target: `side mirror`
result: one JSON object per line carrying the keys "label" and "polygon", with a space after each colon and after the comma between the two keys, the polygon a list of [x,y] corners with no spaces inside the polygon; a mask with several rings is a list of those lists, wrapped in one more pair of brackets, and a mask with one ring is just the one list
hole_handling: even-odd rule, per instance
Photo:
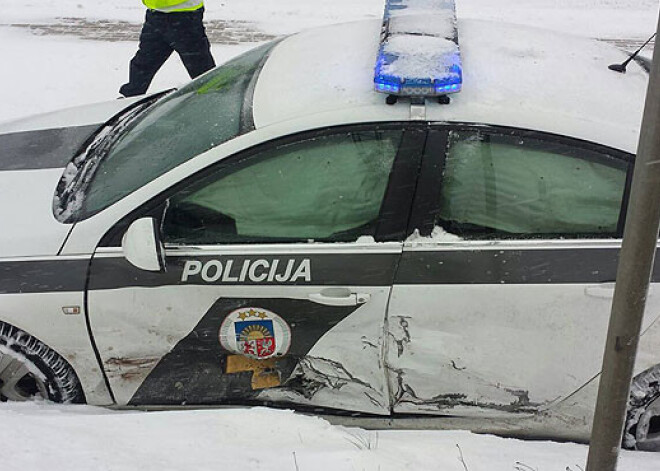
{"label": "side mirror", "polygon": [[124,256],[130,263],[138,268],[149,271],[156,271],[160,272],[165,271],[165,266],[164,249],[159,237],[159,230],[155,219],[151,217],[144,217],[133,222],[126,231],[122,239],[122,248]]}

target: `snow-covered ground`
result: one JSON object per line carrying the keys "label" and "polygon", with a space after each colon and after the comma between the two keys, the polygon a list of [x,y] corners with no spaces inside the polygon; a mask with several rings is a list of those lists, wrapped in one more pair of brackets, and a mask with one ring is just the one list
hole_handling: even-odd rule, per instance
{"label": "snow-covered ground", "polygon": [[[588,449],[582,445],[512,440],[460,431],[369,431],[332,426],[323,420],[286,411],[262,409],[182,411],[174,412],[119,412],[85,406],[0,403],[0,470],[142,470],[352,470],[563,471],[584,469]],[[130,31],[130,24],[139,25],[144,12],[139,0],[114,0],[110,2],[85,2],[78,0],[0,0],[0,59],[4,65],[0,74],[0,121],[77,104],[114,99],[127,76],[128,62],[136,48],[136,41],[120,40],[82,39],[80,31],[51,34],[43,26],[68,24],[70,18],[83,19],[84,26],[93,32],[86,37],[98,37],[109,30]],[[655,30],[658,11],[658,0],[459,0],[459,17],[477,17],[531,25],[605,39],[643,40]],[[272,35],[286,34],[314,26],[371,17],[381,17],[383,0],[223,0],[207,0],[207,20],[240,23],[250,30]],[[623,452],[619,471],[660,471],[659,454]],[[187,76],[177,57],[173,57],[153,82],[152,90],[171,88],[187,81]],[[247,49],[256,43],[227,44],[226,40],[212,45],[216,61],[220,63]]]}
{"label": "snow-covered ground", "polygon": [[[102,31],[126,29],[125,22],[137,25],[143,20],[144,8],[139,0],[115,0],[111,2],[84,2],[80,0],[0,0],[0,55],[3,65],[0,77],[0,121],[74,105],[113,99],[118,96],[118,87],[127,80],[128,63],[136,49],[136,41],[106,41],[81,39],[79,34],[72,31],[68,34],[46,34],[47,30],[34,26],[66,23],[71,18],[87,20],[87,32],[98,21],[97,27]],[[598,38],[643,40],[655,31],[658,7],[658,0],[458,0],[458,17],[483,18],[537,26]],[[247,22],[249,28],[273,35],[285,34],[320,25],[382,16],[383,0],[230,0],[208,0],[206,6],[206,20],[213,21]],[[152,91],[178,86],[189,79],[178,58],[173,56],[157,76],[152,86]],[[218,64],[256,44],[247,43],[232,45],[214,43],[213,52]]]}
{"label": "snow-covered ground", "polygon": [[[319,418],[300,415],[289,411],[262,408],[161,412],[116,412],[85,406],[51,406],[39,404],[0,404],[0,445],[3,471],[21,470],[80,471],[130,470],[151,471],[183,470],[350,471],[401,471],[406,470],[457,471],[581,471],[585,466],[587,447],[577,444],[514,440],[460,431],[372,431],[334,426]],[[660,467],[660,458],[657,454],[625,451],[620,458],[619,471],[657,471]]]}

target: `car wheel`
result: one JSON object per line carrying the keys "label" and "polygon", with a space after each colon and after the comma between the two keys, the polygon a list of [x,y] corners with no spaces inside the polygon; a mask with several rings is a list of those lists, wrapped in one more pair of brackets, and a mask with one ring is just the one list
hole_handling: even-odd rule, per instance
{"label": "car wheel", "polygon": [[84,402],[84,397],[80,383],[75,373],[71,367],[61,356],[37,339],[19,329],[4,323],[0,322],[0,401],[23,401],[41,398],[56,402],[77,403]]}
{"label": "car wheel", "polygon": [[660,365],[656,365],[635,377],[632,383],[624,439],[624,445],[630,448],[649,451],[660,451]]}

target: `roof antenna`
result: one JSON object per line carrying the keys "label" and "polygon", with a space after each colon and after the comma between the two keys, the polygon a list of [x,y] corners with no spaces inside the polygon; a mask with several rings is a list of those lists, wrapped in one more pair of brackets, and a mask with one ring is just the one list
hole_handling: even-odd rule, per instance
{"label": "roof antenna", "polygon": [[625,73],[627,65],[633,60],[634,60],[644,47],[655,37],[657,33],[654,33],[647,41],[643,43],[641,47],[634,52],[630,57],[620,64],[613,64],[608,66],[609,69],[620,73]]}

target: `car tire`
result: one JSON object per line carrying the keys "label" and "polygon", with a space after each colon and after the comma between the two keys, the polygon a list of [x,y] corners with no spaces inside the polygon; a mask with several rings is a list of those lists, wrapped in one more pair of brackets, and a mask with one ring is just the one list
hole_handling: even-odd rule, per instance
{"label": "car tire", "polygon": [[23,331],[0,321],[0,401],[25,401],[39,398],[61,403],[84,403],[84,395],[79,381],[71,366],[57,353],[40,341]]}
{"label": "car tire", "polygon": [[624,436],[624,446],[631,448],[648,451],[660,451],[660,365],[657,365],[642,372],[633,379],[630,396]]}

